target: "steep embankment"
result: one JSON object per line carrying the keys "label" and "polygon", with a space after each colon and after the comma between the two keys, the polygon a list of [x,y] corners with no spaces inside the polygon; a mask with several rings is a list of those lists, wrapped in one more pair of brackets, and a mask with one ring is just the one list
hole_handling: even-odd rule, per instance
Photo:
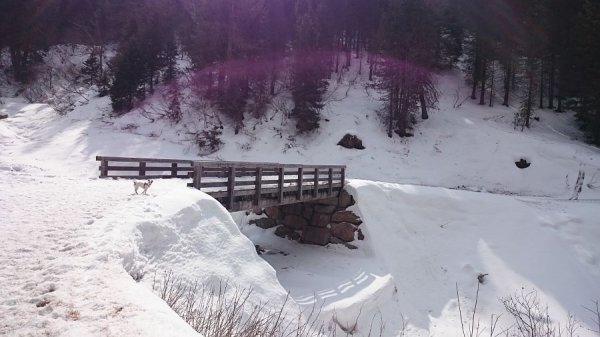
{"label": "steep embankment", "polygon": [[564,201],[529,197],[525,198],[419,186],[351,180],[348,189],[358,202],[354,209],[364,222],[361,227],[367,239],[353,242],[360,249],[349,250],[342,246],[321,247],[300,245],[277,237],[254,226],[242,226],[243,230],[251,239],[267,249],[285,252],[290,255],[265,255],[266,259],[274,266],[282,283],[291,293],[296,302],[308,308],[314,305],[322,309],[322,316],[347,329],[356,325],[357,333],[367,335],[374,321],[374,329],[379,329],[380,320],[386,323],[384,336],[400,335],[404,325],[408,336],[462,336],[455,285],[460,289],[463,314],[468,322],[474,304],[479,274],[486,274],[480,289],[477,313],[482,329],[488,329],[490,314],[503,314],[497,332],[513,324],[499,300],[503,297],[535,291],[542,310],[547,306],[554,323],[560,322],[563,328],[570,312],[582,323],[578,333],[582,336],[594,336],[587,328],[594,327],[590,313],[581,307],[600,297],[600,249],[597,243],[600,233],[597,217],[598,201]]}

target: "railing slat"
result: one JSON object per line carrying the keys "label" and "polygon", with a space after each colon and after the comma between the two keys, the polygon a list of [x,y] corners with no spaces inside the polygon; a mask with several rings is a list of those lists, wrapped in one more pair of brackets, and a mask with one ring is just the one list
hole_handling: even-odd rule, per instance
{"label": "railing slat", "polygon": [[255,206],[259,206],[261,202],[262,188],[262,172],[263,168],[259,167],[257,168],[256,169],[256,176],[254,204]]}
{"label": "railing slat", "polygon": [[228,209],[232,209],[233,207],[234,198],[235,190],[235,174],[236,168],[232,166],[232,167],[229,168],[228,191],[228,199],[229,197],[228,204]]}
{"label": "railing slat", "polygon": [[316,167],[314,172],[313,179],[313,197],[317,197],[318,195],[319,176],[319,169],[317,168]]}
{"label": "railing slat", "polygon": [[328,175],[329,173],[328,180],[328,195],[331,196],[333,191],[332,186],[333,188],[333,168],[329,168],[329,170]]}
{"label": "railing slat", "polygon": [[284,188],[284,169],[283,167],[279,169],[279,185],[278,183],[279,194],[278,198],[279,202],[282,202],[283,200]]}
{"label": "railing slat", "polygon": [[299,168],[298,169],[298,182],[297,180],[298,194],[297,199],[300,200],[302,199],[303,191],[303,168],[301,167]]}
{"label": "railing slat", "polygon": [[203,170],[202,164],[198,162],[196,162],[195,164],[194,162],[193,181],[193,185],[196,189],[200,190],[202,176]]}
{"label": "railing slat", "polygon": [[102,160],[101,162],[101,166],[100,168],[101,172],[100,176],[101,178],[109,176],[108,175],[108,161],[106,160]]}

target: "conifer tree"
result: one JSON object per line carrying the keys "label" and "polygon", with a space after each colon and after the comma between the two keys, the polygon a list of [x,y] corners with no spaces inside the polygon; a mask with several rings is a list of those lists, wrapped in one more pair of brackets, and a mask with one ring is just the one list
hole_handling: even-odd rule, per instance
{"label": "conifer tree", "polygon": [[99,82],[100,76],[100,65],[98,57],[97,58],[96,53],[92,52],[86,61],[84,61],[83,65],[80,72],[87,77],[86,84],[93,85]]}
{"label": "conifer tree", "polygon": [[437,103],[437,92],[433,83],[431,72],[436,62],[435,57],[435,38],[439,28],[435,24],[431,9],[423,2],[419,0],[390,0],[383,13],[377,37],[377,48],[381,56],[376,74],[378,78],[376,87],[385,92],[384,101],[387,113],[385,118],[388,136],[392,137],[394,132],[403,137],[412,135],[409,131],[412,115],[421,109],[421,115],[423,119],[428,119],[427,108],[433,106]]}
{"label": "conifer tree", "polygon": [[576,106],[577,116],[590,141],[595,144],[600,145],[600,4],[594,0],[584,0],[582,10],[579,16],[577,49],[577,53],[579,60],[581,79],[580,105]]}
{"label": "conifer tree", "polygon": [[294,44],[295,52],[292,73],[292,86],[291,91],[294,105],[291,116],[296,123],[296,127],[299,133],[305,133],[317,129],[320,121],[320,112],[324,105],[324,95],[327,89],[329,73],[329,65],[330,59],[326,54],[321,52],[320,48],[325,45],[325,34],[321,34],[322,25],[319,19],[318,0],[300,0],[296,3],[295,12],[295,39]]}

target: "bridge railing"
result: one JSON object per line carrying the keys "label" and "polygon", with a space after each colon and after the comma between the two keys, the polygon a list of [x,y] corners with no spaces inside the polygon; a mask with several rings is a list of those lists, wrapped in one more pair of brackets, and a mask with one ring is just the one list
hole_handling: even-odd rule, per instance
{"label": "bridge railing", "polygon": [[100,163],[100,177],[149,179],[154,178],[192,178],[192,182],[187,186],[196,188],[210,195],[216,199],[231,211],[235,211],[315,200],[337,196],[339,192],[344,186],[346,166],[337,165],[312,165],[268,163],[233,162],[221,161],[217,162],[162,159],[110,157],[96,157]]}
{"label": "bridge railing", "polygon": [[97,156],[95,160],[100,162],[99,171],[100,169],[100,178],[115,178],[138,179],[149,179],[184,178],[188,178],[193,170],[193,165],[194,161],[190,160],[166,159],[144,158],[111,157]]}

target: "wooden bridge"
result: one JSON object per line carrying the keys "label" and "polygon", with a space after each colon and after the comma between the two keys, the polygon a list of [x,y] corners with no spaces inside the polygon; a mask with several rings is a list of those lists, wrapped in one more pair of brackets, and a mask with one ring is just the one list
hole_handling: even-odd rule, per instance
{"label": "wooden bridge", "polygon": [[187,185],[198,189],[212,196],[230,211],[250,210],[256,208],[310,201],[334,197],[344,188],[346,166],[334,165],[297,165],[291,164],[185,160],[167,159],[111,157],[97,156],[96,160],[100,162],[100,178],[153,179],[166,179],[171,178],[192,179]]}

